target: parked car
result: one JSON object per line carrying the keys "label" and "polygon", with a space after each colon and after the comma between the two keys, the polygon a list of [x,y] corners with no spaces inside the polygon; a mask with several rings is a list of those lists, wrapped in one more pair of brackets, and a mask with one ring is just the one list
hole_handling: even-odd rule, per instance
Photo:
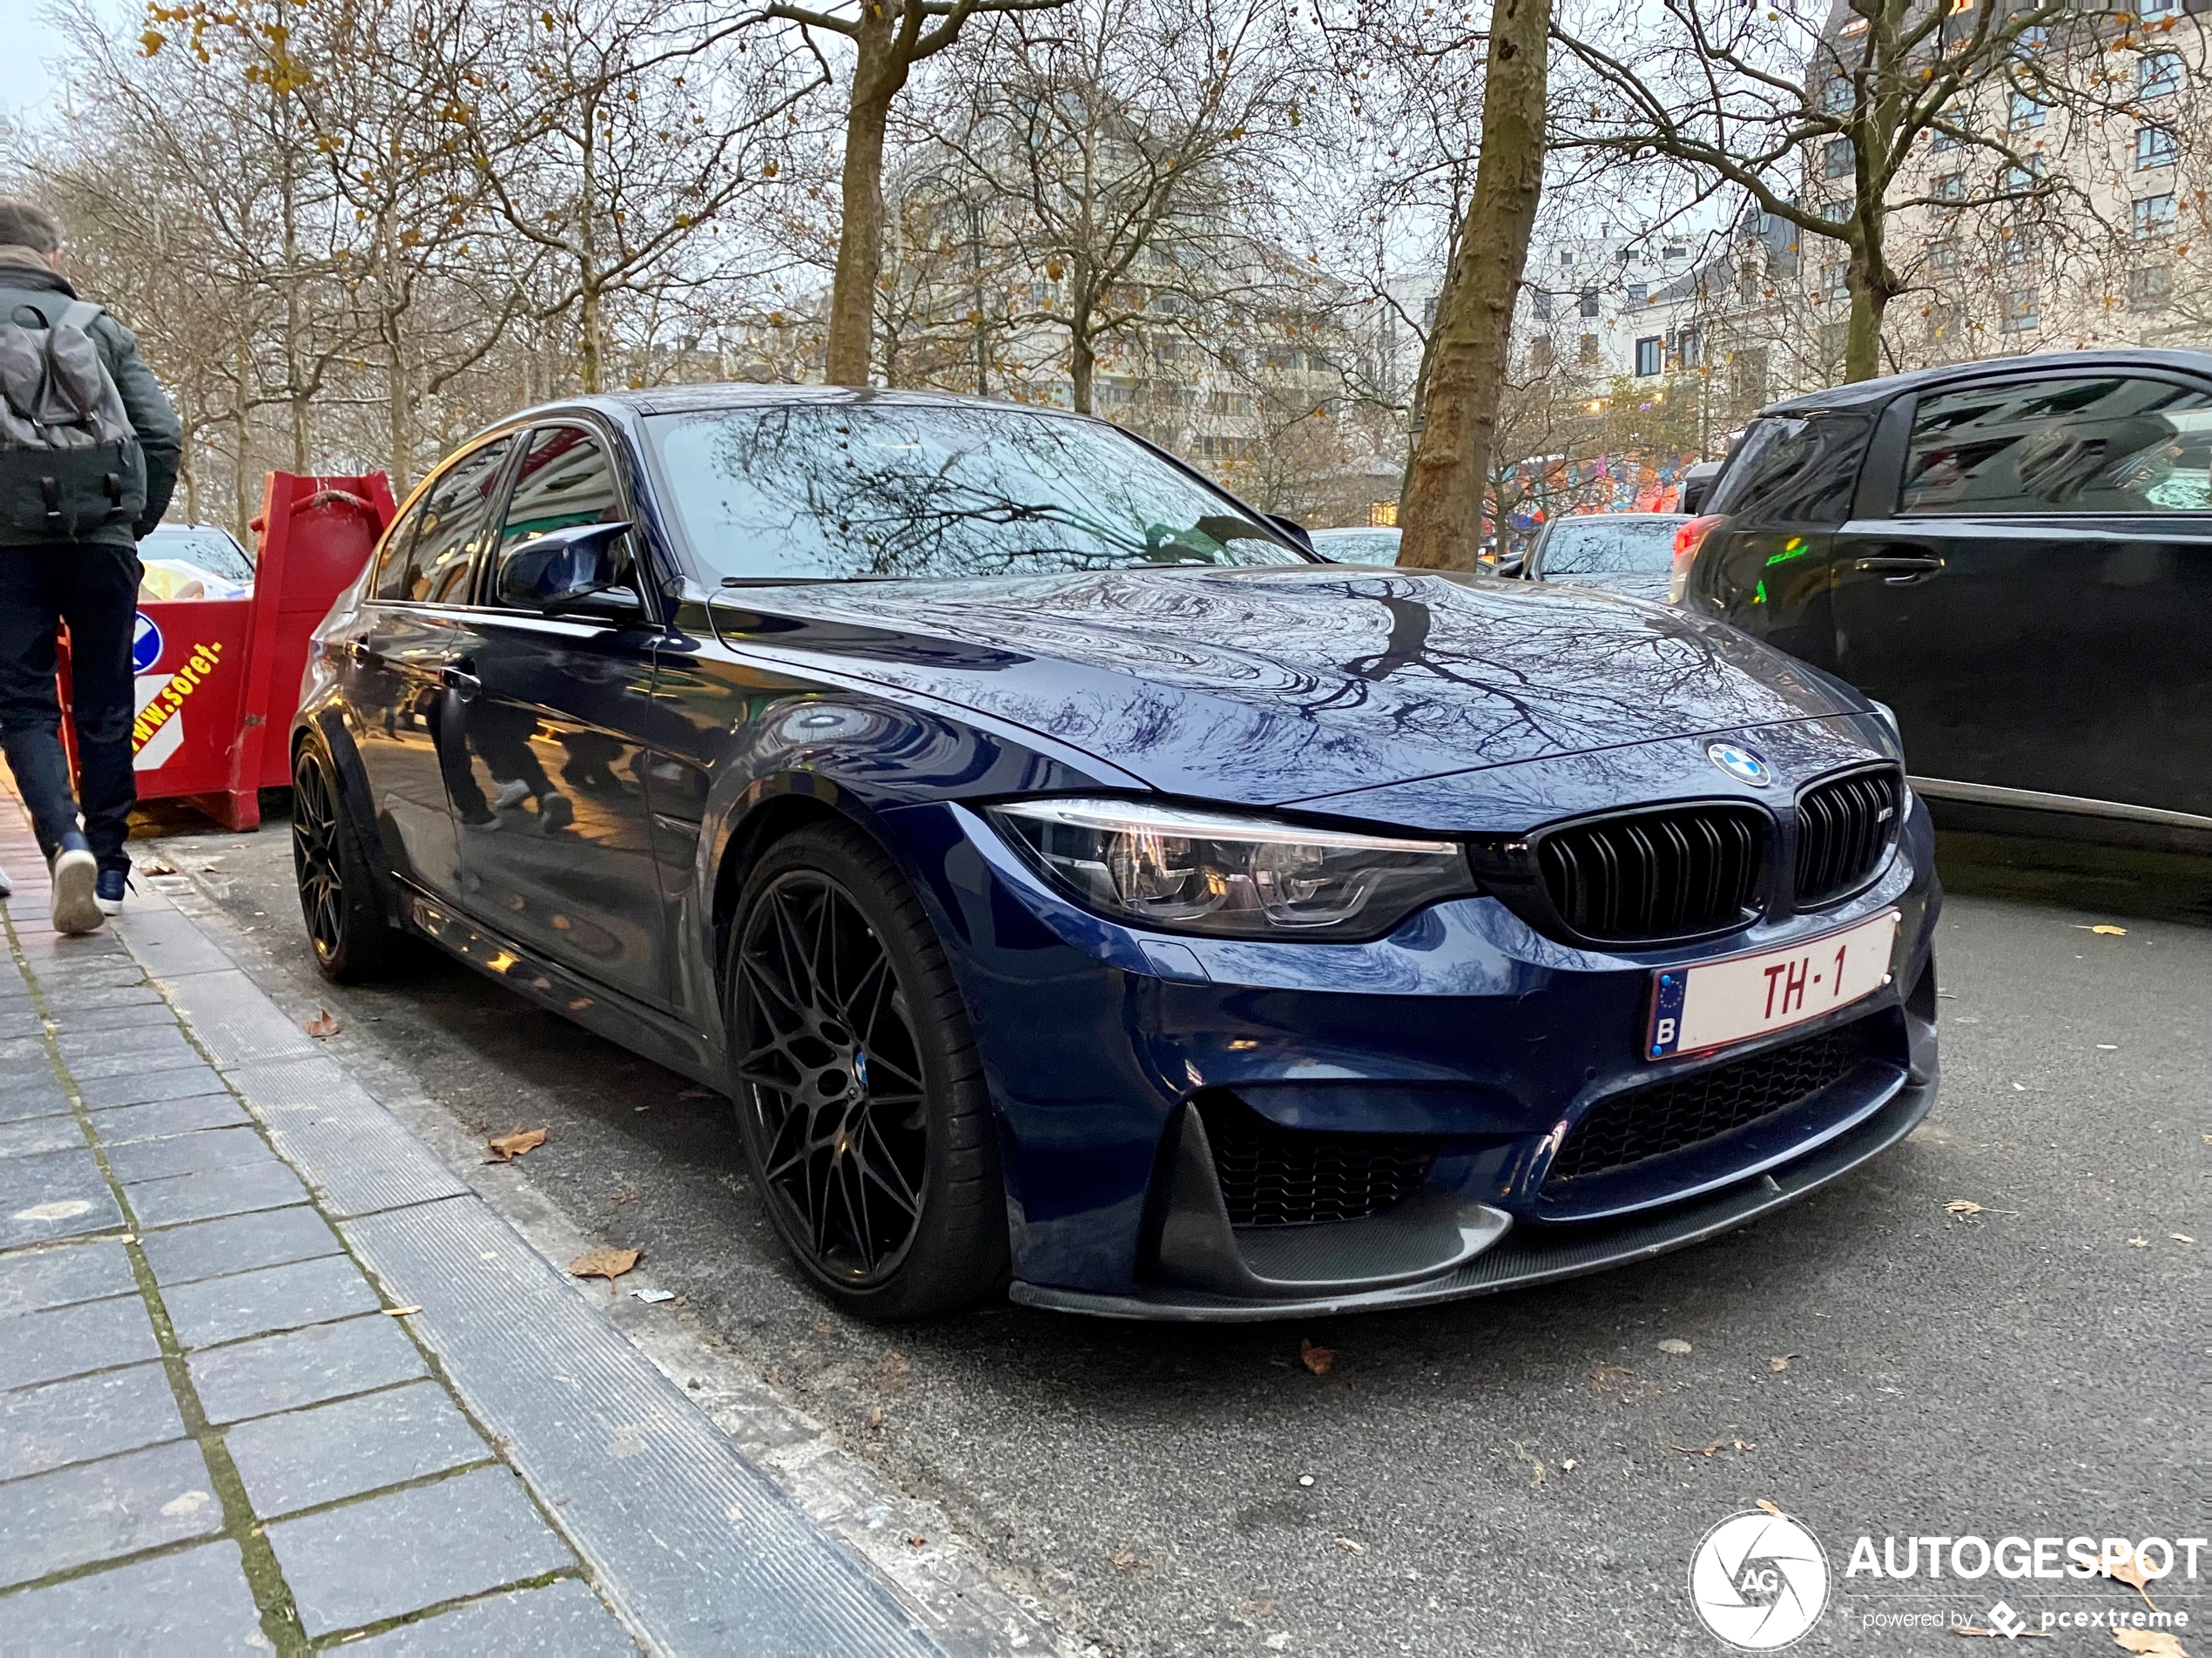
{"label": "parked car", "polygon": [[405,928],[529,997],[735,1099],[735,1137],[793,1258],[846,1307],[882,1318],[934,1315],[988,1297],[1128,1317],[1231,1320],[1445,1299],[1581,1273],[1701,1239],[1804,1196],[1902,1137],[1936,1088],[1932,831],[1904,787],[1893,732],[1865,700],[1727,629],[1602,595],[1460,575],[1332,566],[1216,485],[1101,421],[948,397],[758,387],[671,387],[532,410],[472,439],[413,492],[363,578],[318,630],[293,742],[298,884],[317,960],[337,980],[380,971]]}
{"label": "parked car", "polygon": [[1334,563],[1373,565],[1395,565],[1398,555],[1401,531],[1392,527],[1356,527],[1312,530],[1308,533],[1314,550],[1324,558]]}
{"label": "parked car", "polygon": [[1685,513],[1585,513],[1553,518],[1544,524],[1521,571],[1527,579],[1591,587],[1632,596],[1664,602],[1668,599],[1676,532],[1690,519]]}
{"label": "parked car", "polygon": [[1695,463],[1684,470],[1680,482],[1677,498],[1680,509],[1684,515],[1696,515],[1703,512],[1714,484],[1725,462],[1719,461],[1703,461]]}
{"label": "parked car", "polygon": [[1974,812],[2107,836],[2212,846],[2212,354],[2087,350],[1990,361],[1878,379],[1776,404],[1762,413],[1737,447],[1677,566],[1682,600],[1846,680],[1896,711],[1919,793]]}
{"label": "parked car", "polygon": [[250,593],[254,579],[254,563],[229,532],[219,526],[196,523],[166,523],[158,526],[138,547],[142,567],[141,596],[155,598],[236,598]]}

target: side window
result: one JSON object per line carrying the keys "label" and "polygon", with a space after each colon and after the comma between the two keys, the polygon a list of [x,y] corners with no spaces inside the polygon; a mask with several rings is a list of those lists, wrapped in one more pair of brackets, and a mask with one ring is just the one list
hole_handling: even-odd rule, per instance
{"label": "side window", "polygon": [[381,544],[379,567],[373,590],[374,597],[382,601],[404,599],[409,569],[409,554],[419,530],[426,502],[420,501],[393,524]]}
{"label": "side window", "polygon": [[401,568],[395,590],[380,590],[380,596],[402,602],[438,604],[467,603],[474,556],[486,525],[511,440],[502,436],[467,453],[432,482],[419,509],[420,530]]}
{"label": "side window", "polygon": [[1898,509],[1905,515],[2148,513],[2212,510],[2212,394],[2163,381],[2114,375],[2010,381],[1978,384],[1924,397],[1915,411]]}
{"label": "side window", "polygon": [[[566,425],[539,428],[533,435],[516,475],[496,556],[501,563],[521,544],[559,528],[618,521],[626,517],[615,466],[602,439],[585,428]],[[615,548],[619,583],[635,583],[627,537]]]}
{"label": "side window", "polygon": [[1870,421],[1857,414],[1825,413],[1810,416],[1767,415],[1754,421],[1729,457],[1705,510],[1731,516],[1748,524],[1763,523],[1837,526],[1846,521],[1870,431]]}

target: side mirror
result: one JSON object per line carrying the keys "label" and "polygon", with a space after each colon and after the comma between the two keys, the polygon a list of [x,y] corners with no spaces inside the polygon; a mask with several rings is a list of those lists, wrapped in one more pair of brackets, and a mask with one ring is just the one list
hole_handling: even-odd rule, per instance
{"label": "side mirror", "polygon": [[496,576],[496,596],[501,604],[518,610],[536,610],[550,616],[580,610],[600,613],[621,609],[616,593],[627,596],[627,615],[642,614],[643,604],[635,590],[616,585],[617,567],[612,548],[633,526],[627,521],[560,527],[518,545],[501,559]]}
{"label": "side mirror", "polygon": [[1298,547],[1310,553],[1316,551],[1310,533],[1306,528],[1296,521],[1279,515],[1266,515],[1268,522]]}
{"label": "side mirror", "polygon": [[1501,556],[1494,568],[1494,574],[1501,577],[1529,579],[1526,566],[1526,554],[1515,551]]}

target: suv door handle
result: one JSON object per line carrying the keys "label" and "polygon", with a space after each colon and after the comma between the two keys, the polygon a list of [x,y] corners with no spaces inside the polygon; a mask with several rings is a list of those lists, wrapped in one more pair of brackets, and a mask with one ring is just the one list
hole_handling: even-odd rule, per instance
{"label": "suv door handle", "polygon": [[1855,559],[1851,567],[1855,572],[1883,575],[1885,585],[1897,586],[1913,584],[1933,577],[1946,567],[1942,556],[1919,549],[1896,548],[1874,556]]}
{"label": "suv door handle", "polygon": [[473,701],[482,691],[482,680],[476,676],[455,666],[444,666],[440,671],[440,677],[442,684],[455,693],[459,700],[464,703]]}

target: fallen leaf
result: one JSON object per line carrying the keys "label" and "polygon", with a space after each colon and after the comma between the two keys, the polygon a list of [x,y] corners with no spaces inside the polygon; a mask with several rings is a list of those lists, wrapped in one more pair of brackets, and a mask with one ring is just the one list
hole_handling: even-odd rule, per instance
{"label": "fallen leaf", "polygon": [[523,1129],[518,1123],[509,1134],[488,1138],[487,1148],[493,1155],[487,1162],[507,1163],[546,1142],[547,1132],[543,1129]]}
{"label": "fallen leaf", "polygon": [[1150,1557],[1126,1549],[1110,1552],[1107,1557],[1109,1563],[1118,1571],[1126,1572],[1150,1568],[1155,1563]]}
{"label": "fallen leaf", "polygon": [[2140,1551],[2129,1547],[2119,1559],[2100,1554],[2098,1569],[2102,1575],[2135,1588],[2145,1602],[2155,1611],[2160,1609],[2148,1593],[2147,1584],[2154,1577],[2145,1570]]}
{"label": "fallen leaf", "polygon": [[1670,1338],[1660,1341],[1657,1345],[1659,1351],[1674,1355],[1685,1355],[1692,1351],[1692,1345],[1685,1339]]}
{"label": "fallen leaf", "polygon": [[1527,1451],[1524,1446],[1517,1441],[1513,1444],[1516,1457],[1527,1463],[1532,1470],[1530,1482],[1531,1487],[1540,1487],[1546,1483],[1547,1471],[1541,1460]]}
{"label": "fallen leaf", "polygon": [[2176,1232],[2168,1234],[2170,1240],[2190,1244],[2195,1243],[2196,1239],[2191,1236]]}
{"label": "fallen leaf", "polygon": [[602,1246],[590,1250],[571,1261],[569,1270],[572,1276],[582,1277],[602,1277],[611,1284],[615,1279],[634,1269],[642,1258],[642,1251],[635,1249],[619,1249]]}
{"label": "fallen leaf", "polygon": [[404,1306],[383,1309],[385,1315],[396,1318],[420,1313],[423,1309],[419,1304]]}
{"label": "fallen leaf", "polygon": [[1983,1212],[1983,1206],[1973,1201],[1961,1198],[1947,1201],[1944,1206],[1946,1212],[1951,1216],[1961,1218],[1970,1217]]}
{"label": "fallen leaf", "polygon": [[1770,1368],[1771,1372],[1778,1372],[1786,1371],[1789,1367],[1791,1356],[1776,1356],[1770,1358]]}
{"label": "fallen leaf", "polygon": [[1663,1448],[1683,1454],[1710,1458],[1725,1450],[1747,1451],[1755,1448],[1755,1444],[1737,1439],[1717,1439],[1703,1447],[1692,1447],[1682,1446],[1662,1437],[1658,1441]]}
{"label": "fallen leaf", "polygon": [[880,1405],[872,1408],[868,1420],[868,1426],[873,1431],[880,1431],[884,1422],[884,1412]]}
{"label": "fallen leaf", "polygon": [[919,1533],[914,1533],[909,1535],[907,1541],[910,1547],[918,1548],[925,1546],[927,1540],[925,1535]]}
{"label": "fallen leaf", "polygon": [[1315,1345],[1307,1338],[1300,1338],[1300,1358],[1305,1368],[1317,1376],[1326,1374],[1332,1366],[1335,1356],[1332,1349]]}
{"label": "fallen leaf", "polygon": [[2149,1658],[2188,1658],[2188,1654],[2177,1637],[2171,1631],[2121,1628],[2112,1632],[2115,1643],[2126,1650]]}
{"label": "fallen leaf", "polygon": [[2094,934],[2111,936],[2125,936],[2128,929],[2122,927],[2108,924],[2097,924],[2085,927]]}
{"label": "fallen leaf", "polygon": [[1367,1551],[1366,1546],[1345,1537],[1339,1536],[1332,1540],[1337,1547],[1356,1556],[1363,1556]]}
{"label": "fallen leaf", "polygon": [[1784,1512],[1778,1506],[1769,1500],[1761,1499],[1755,1501],[1755,1507],[1774,1517],[1780,1518],[1784,1517]]}
{"label": "fallen leaf", "polygon": [[326,1040],[340,1032],[342,1027],[340,1021],[323,1008],[317,1017],[306,1021],[302,1028],[307,1035],[318,1040]]}
{"label": "fallen leaf", "polygon": [[2129,1246],[2140,1249],[2148,1248],[2148,1241],[2146,1237],[2138,1236],[2128,1237],[2127,1242]]}

